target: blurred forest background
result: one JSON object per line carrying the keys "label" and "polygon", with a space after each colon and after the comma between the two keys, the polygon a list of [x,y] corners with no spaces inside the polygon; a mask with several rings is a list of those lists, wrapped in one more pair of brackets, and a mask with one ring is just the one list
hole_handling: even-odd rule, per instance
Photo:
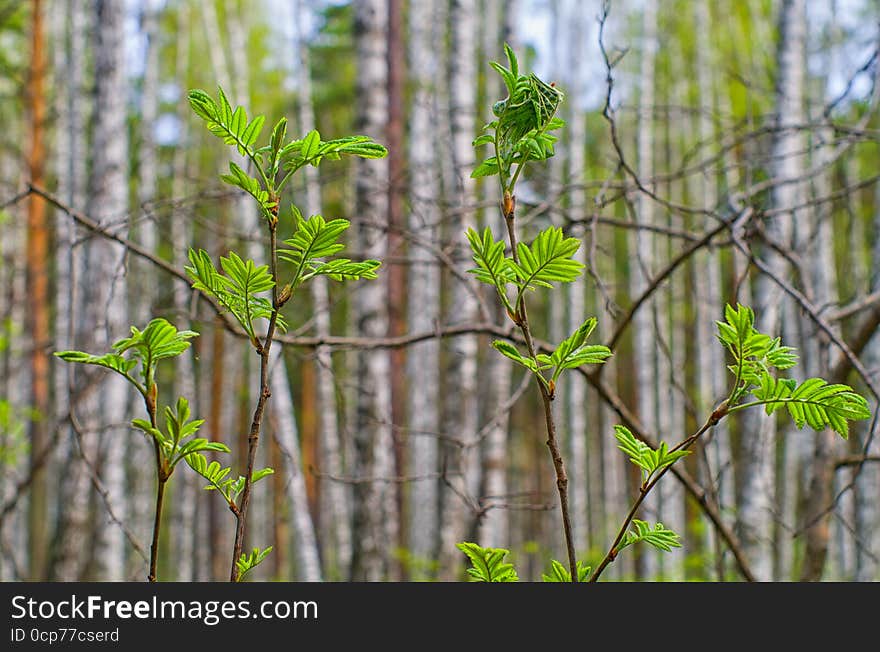
{"label": "blurred forest background", "polygon": [[[622,422],[647,440],[678,442],[702,424],[732,382],[714,325],[728,302],[753,306],[759,328],[800,350],[797,374],[852,384],[876,411],[880,381],[880,155],[878,143],[880,11],[872,0],[582,0],[360,0],[334,3],[302,0],[0,0],[0,579],[142,580],[146,575],[155,479],[151,444],[128,424],[143,405],[103,369],[65,364],[51,352],[75,348],[97,353],[156,315],[201,334],[160,385],[168,397],[187,395],[208,436],[231,446],[234,471],[242,469],[260,369],[245,339],[226,330],[182,274],[189,246],[204,248],[216,259],[231,249],[263,261],[266,249],[253,202],[219,181],[229,151],[201,125],[185,99],[190,88],[218,89],[271,124],[287,115],[294,135],[317,128],[325,139],[364,133],[389,147],[388,159],[329,163],[300,177],[284,198],[309,214],[350,218],[353,256],[383,259],[379,280],[331,286],[316,281],[291,301],[258,461],[277,473],[255,487],[247,546],[275,546],[249,579],[317,581],[463,580],[466,560],[453,544],[464,540],[508,548],[522,578],[535,580],[565,553],[555,486],[535,382],[489,346],[513,331],[488,288],[477,288],[464,232],[468,225],[502,227],[497,182],[468,178],[477,158],[471,143],[504,93],[489,60],[504,61],[503,42],[511,43],[523,63],[566,93],[559,113],[566,121],[554,158],[532,169],[517,196],[523,235],[552,223],[584,241],[578,255],[590,270],[580,281],[529,300],[536,337],[556,343],[593,314],[600,322],[592,338],[616,354],[600,369],[567,377],[554,402],[566,459],[577,549],[589,564],[603,555],[634,499],[639,475],[616,445],[612,425]],[[641,512],[681,534],[683,547],[667,554],[629,548],[607,570],[605,580],[784,581],[875,581],[880,579],[880,452],[873,420],[854,423],[849,440],[753,412],[723,421],[659,486]],[[227,578],[233,525],[225,506],[185,467],[173,479],[160,562],[163,580],[201,581]]]}

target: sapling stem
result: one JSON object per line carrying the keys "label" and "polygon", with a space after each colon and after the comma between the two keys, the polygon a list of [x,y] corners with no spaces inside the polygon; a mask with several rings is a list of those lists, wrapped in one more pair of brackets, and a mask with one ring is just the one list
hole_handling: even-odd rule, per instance
{"label": "sapling stem", "polygon": [[272,297],[273,307],[265,339],[258,343],[257,351],[260,356],[260,391],[248,438],[248,454],[244,479],[244,484],[237,512],[233,510],[236,520],[236,529],[230,575],[230,581],[237,582],[240,576],[237,562],[241,556],[244,542],[248,510],[251,494],[252,478],[256,462],[256,456],[266,403],[271,395],[269,384],[269,356],[277,324],[278,315],[280,310],[278,289],[277,240],[277,216],[273,215],[274,219],[269,221],[270,273],[274,282],[272,289]]}
{"label": "sapling stem", "polygon": [[[552,409],[553,399],[544,383],[538,381],[544,412],[547,435],[546,444],[550,452],[555,472],[568,559],[572,582],[578,582],[576,551],[575,552],[568,499],[568,480],[563,459],[556,434],[556,424]],[[510,246],[514,263],[520,263],[517,251],[517,238],[515,224],[516,201],[514,195],[504,188],[502,181],[503,199],[502,210],[507,228]],[[532,336],[524,297],[520,295],[516,307],[516,323],[521,333],[529,355],[537,363],[536,350]]]}

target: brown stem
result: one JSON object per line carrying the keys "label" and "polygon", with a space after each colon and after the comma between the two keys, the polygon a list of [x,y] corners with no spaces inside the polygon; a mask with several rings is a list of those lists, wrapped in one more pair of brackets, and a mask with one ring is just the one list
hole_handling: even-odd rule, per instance
{"label": "brown stem", "polygon": [[[155,456],[157,483],[155,511],[150,555],[148,582],[157,582],[157,569],[161,524],[165,487],[170,475],[163,464],[159,442],[153,437]],[[157,401],[158,389],[156,383],[151,383],[144,397],[146,407],[153,429],[157,428]]]}
{"label": "brown stem", "polygon": [[157,582],[157,567],[159,547],[159,538],[165,488],[168,479],[160,470],[158,474],[154,523],[150,553],[150,566],[148,578],[149,582]]}
{"label": "brown stem", "polygon": [[236,517],[236,530],[230,574],[230,581],[235,582],[240,578],[237,562],[242,553],[253,474],[265,407],[271,394],[269,386],[269,354],[273,340],[280,308],[277,269],[277,241],[276,237],[277,221],[273,221],[269,223],[270,241],[270,268],[272,277],[275,281],[272,291],[273,295],[273,307],[265,339],[259,344],[257,351],[260,356],[260,394],[254,413],[248,439],[248,453],[242,493],[237,512],[232,510]]}
{"label": "brown stem", "polygon": [[[556,433],[556,426],[552,411],[552,398],[545,384],[538,381],[543,405],[548,439],[546,443],[551,454],[555,472],[568,558],[572,582],[578,582],[576,553],[574,545],[567,491],[568,487],[568,480]],[[504,217],[507,226],[512,255],[515,263],[520,264],[517,252],[517,240],[515,230],[515,197],[505,192],[503,207]],[[529,321],[524,299],[521,297],[517,306],[516,320],[531,359],[536,359],[536,349],[530,330]]]}
{"label": "brown stem", "polygon": [[[596,582],[603,571],[616,557],[618,553],[618,548],[639,508],[647,496],[660,480],[674,465],[670,464],[661,469],[650,481],[643,482],[639,490],[639,495],[620,528],[613,542],[605,556],[593,572],[589,579],[590,582]],[[716,408],[701,428],[674,447],[669,451],[686,450],[703,434],[716,424],[726,413],[727,407],[726,402]]]}

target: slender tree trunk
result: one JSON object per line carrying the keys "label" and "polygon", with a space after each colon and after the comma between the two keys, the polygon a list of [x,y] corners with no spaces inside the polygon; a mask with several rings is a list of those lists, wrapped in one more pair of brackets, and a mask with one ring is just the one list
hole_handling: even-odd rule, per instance
{"label": "slender tree trunk", "polygon": [[271,405],[276,417],[275,439],[282,453],[284,461],[283,469],[292,519],[295,544],[292,556],[296,572],[296,581],[317,582],[322,580],[321,565],[315,530],[308,504],[305,482],[300,453],[298,432],[288,376],[281,353],[281,347],[277,346],[272,356],[270,381],[273,399]]}
{"label": "slender tree trunk", "polygon": [[[330,347],[320,345],[315,352],[317,382],[315,390],[320,429],[319,445],[323,469],[329,477],[320,479],[319,492],[321,524],[327,530],[322,535],[325,576],[333,581],[343,579],[351,554],[351,508],[348,488],[341,482],[330,478],[341,477],[344,473],[335,379]],[[312,98],[309,48],[301,28],[310,22],[308,4],[298,0],[293,3],[294,29],[294,49],[297,59],[295,73],[299,98],[298,111],[300,129],[304,134],[315,128],[315,118]],[[330,335],[330,294],[326,276],[315,276],[308,282],[311,293],[316,335],[320,337]],[[308,215],[321,213],[321,195],[318,169],[310,166],[305,169],[305,208]]]}
{"label": "slender tree trunk", "polygon": [[[32,195],[28,203],[26,264],[27,270],[27,328],[32,344],[30,360],[31,389],[29,403],[38,416],[30,420],[29,430],[31,475],[28,518],[30,578],[37,581],[46,579],[49,542],[48,520],[48,475],[43,458],[49,445],[50,387],[49,356],[50,332],[48,284],[49,232],[45,201]],[[31,62],[26,93],[30,123],[30,145],[27,164],[31,182],[39,187],[44,185],[46,154],[45,142],[46,110],[45,82],[47,65],[43,5],[42,0],[34,0],[31,7]]]}
{"label": "slender tree trunk", "polygon": [[[445,491],[441,495],[440,548],[439,560],[442,580],[454,580],[460,577],[463,558],[454,544],[472,536],[475,520],[474,508],[480,485],[479,442],[477,438],[480,418],[478,352],[479,343],[476,335],[448,339],[446,391],[442,432],[449,438],[442,447],[441,462],[446,471]],[[477,132],[476,115],[476,74],[477,13],[475,0],[455,0],[445,13],[441,7],[437,22],[449,26],[449,58],[447,102],[448,111],[441,111],[439,122],[449,126],[448,166],[447,193],[456,212],[446,223],[450,239],[457,245],[452,249],[459,270],[471,263],[464,234],[468,228],[477,228],[475,208],[475,183],[469,176],[474,164],[473,135]],[[474,322],[479,319],[478,284],[465,282],[458,278],[450,278],[450,300],[446,323]]]}
{"label": "slender tree trunk", "polygon": [[[356,375],[358,389],[354,439],[355,471],[358,481],[354,487],[353,522],[352,536],[353,546],[350,579],[356,581],[378,581],[387,574],[386,555],[396,541],[396,525],[393,511],[394,491],[383,481],[394,473],[390,378],[390,359],[386,350],[359,352]],[[383,0],[358,0],[355,4],[355,38],[358,63],[358,132],[381,139],[388,119],[387,89],[387,3]],[[387,251],[388,168],[386,160],[370,161],[368,166],[359,160],[356,164],[356,205],[354,213],[361,221],[356,227],[358,249],[366,257],[383,260]],[[361,335],[368,337],[383,337],[388,333],[387,288],[382,281],[365,283],[357,288],[354,311],[354,324]]]}
{"label": "slender tree trunk", "polygon": [[[668,391],[658,366],[657,319],[658,302],[656,298],[645,303],[633,318],[633,352],[637,389],[638,413],[646,427],[655,432],[659,432],[657,391],[659,384],[664,384],[663,391]],[[638,172],[643,184],[648,184],[654,172],[653,123],[655,80],[655,60],[657,49],[657,0],[647,0],[644,4],[641,67],[639,81],[639,103],[637,135],[637,150]],[[634,229],[634,256],[631,262],[632,297],[639,297],[650,284],[654,270],[655,234]],[[653,200],[640,192],[635,201],[637,220],[646,224],[654,224],[656,220]],[[655,579],[659,571],[657,554],[653,550],[643,549],[639,557],[641,576],[646,579]],[[660,516],[659,494],[654,494],[644,502],[643,512],[648,519],[657,520]]]}
{"label": "slender tree trunk", "polygon": [[[745,412],[742,419],[741,486],[737,515],[738,533],[755,575],[759,580],[768,581],[773,577],[772,560],[774,499],[775,421],[758,410]],[[779,16],[780,42],[778,53],[778,74],[776,104],[776,122],[781,129],[773,140],[771,168],[774,179],[793,180],[799,177],[803,168],[798,153],[804,150],[803,138],[790,126],[803,123],[804,41],[805,37],[804,0],[783,0]],[[770,277],[760,276],[755,287],[753,302],[759,329],[771,334],[780,332],[783,306],[783,292]],[[781,213],[765,225],[767,236],[782,247],[790,247],[794,216],[790,213]],[[792,207],[798,204],[799,190],[794,182],[776,186],[771,200],[776,208]],[[788,275],[788,264],[779,256],[768,250],[764,258],[773,273],[784,278]]]}
{"label": "slender tree trunk", "polygon": [[[59,181],[58,194],[73,208],[84,209],[86,204],[87,168],[83,163],[86,159],[88,103],[85,97],[86,39],[91,28],[85,0],[72,0],[64,13],[64,28],[67,33],[65,56],[60,57],[55,68],[56,86],[64,89],[59,108],[57,174]],[[53,580],[69,582],[79,579],[83,568],[89,509],[89,480],[85,465],[79,455],[74,433],[70,427],[62,426],[64,430],[60,442],[59,461],[66,469],[59,483],[59,493],[67,498],[58,514],[51,576]],[[73,248],[77,233],[71,217],[60,211],[56,218],[56,350],[69,350],[75,348],[75,331],[81,318],[82,302],[80,296],[84,263],[81,248]],[[56,365],[56,412],[60,424],[64,424],[72,404],[69,398],[77,386],[73,378],[79,373],[75,365]]]}
{"label": "slender tree trunk", "polygon": [[[854,580],[860,582],[877,581],[880,577],[880,565],[878,561],[880,533],[880,504],[877,500],[877,488],[880,484],[880,462],[868,462],[861,467],[855,482],[855,512],[854,519],[856,546]],[[870,426],[859,431],[858,451],[870,456],[880,455],[880,434],[872,421]],[[867,368],[872,369],[880,368],[880,338],[876,333],[866,348],[864,354],[864,362]],[[871,275],[871,290],[875,292],[880,291],[880,266],[874,264]],[[880,260],[880,237],[874,241],[871,259],[875,261]],[[880,233],[880,211],[874,211],[872,225],[875,233]],[[875,203],[880,203],[880,184],[874,190]],[[878,408],[876,401],[871,407],[875,412]]]}
{"label": "slender tree trunk", "polygon": [[[415,474],[427,476],[409,483],[409,519],[408,550],[412,556],[411,579],[424,580],[432,575],[429,562],[436,558],[440,535],[438,479],[439,461],[438,435],[440,428],[440,364],[438,339],[431,338],[408,348],[406,358],[406,373],[408,381],[408,468]],[[435,135],[438,112],[436,81],[440,77],[438,67],[438,36],[437,3],[428,0],[410,13],[410,46],[408,54],[413,98],[409,121],[408,155],[409,185],[409,233],[421,241],[438,242],[440,229],[438,161]],[[431,252],[416,241],[409,246],[408,299],[407,306],[409,328],[415,332],[430,331],[440,320],[440,273]]]}
{"label": "slender tree trunk", "polygon": [[[842,442],[831,429],[815,434],[813,455],[809,471],[809,482],[805,498],[804,521],[807,525],[805,553],[800,575],[801,581],[818,581],[822,578],[831,541],[832,516],[835,511],[827,512],[833,501],[832,492],[834,481],[834,458],[846,452]],[[805,209],[795,219],[795,242],[797,251],[805,253],[807,294],[820,312],[838,301],[831,204],[819,203],[814,207]],[[807,317],[801,319],[801,340],[800,349],[805,360],[804,371],[809,376],[828,377],[831,350],[828,337]],[[829,165],[834,154],[833,142],[834,134],[831,129],[821,129],[816,136],[829,144],[816,148],[812,167],[823,167]],[[830,196],[832,192],[831,169],[813,179],[813,198],[818,199]],[[831,32],[835,31],[836,18],[832,17]],[[848,493],[843,499],[840,511],[850,496]],[[804,30],[806,35],[806,18],[803,18]]]}
{"label": "slender tree trunk", "polygon": [[[127,187],[128,170],[125,99],[127,95],[124,69],[123,4],[104,0],[96,0],[95,101],[96,108],[91,152],[93,164],[89,183],[88,214],[109,228],[117,230],[124,224],[128,205]],[[125,250],[120,244],[101,238],[93,238],[87,246],[82,333],[85,337],[83,350],[108,351],[114,341],[128,332],[125,290]],[[120,520],[127,520],[124,486],[125,453],[127,441],[126,413],[128,386],[120,376],[108,373],[101,376],[98,389],[83,404],[84,423],[89,440],[97,438],[100,429],[100,473],[114,512]],[[105,581],[124,579],[126,544],[122,530],[106,516],[100,505],[93,553],[95,579]],[[87,456],[97,453],[98,448],[86,445]]]}
{"label": "slender tree trunk", "polygon": [[[510,513],[504,504],[508,498],[508,438],[510,409],[501,409],[510,398],[512,379],[512,364],[502,355],[488,355],[486,360],[482,386],[487,389],[481,396],[480,402],[485,408],[483,416],[485,434],[480,451],[480,502],[483,510],[477,524],[477,541],[480,545],[492,547],[507,547],[511,545]],[[516,49],[513,27],[518,2],[503,3],[508,14],[503,14],[501,3],[494,0],[484,0],[481,15],[481,32],[483,36],[481,60],[504,61],[502,43],[506,41]],[[488,75],[486,87],[486,100],[481,105],[491,104],[504,96],[500,80],[496,75]],[[493,207],[480,218],[483,224],[491,225],[494,231],[504,227],[503,220],[498,220],[498,211]],[[494,320],[499,323],[506,318],[499,306],[495,305]],[[484,116],[478,114],[477,118],[482,120]]]}
{"label": "slender tree trunk", "polygon": [[[387,26],[387,67],[388,115],[385,133],[389,179],[387,253],[389,258],[400,256],[404,249],[403,231],[406,223],[403,213],[405,195],[404,102],[404,85],[406,50],[403,25],[403,0],[387,0],[388,21]],[[394,472],[401,476],[405,471],[405,444],[396,425],[404,423],[407,398],[406,364],[405,351],[399,348],[390,349],[391,414]],[[402,266],[391,261],[386,264],[388,328],[388,336],[401,336],[407,331],[405,299],[407,286],[406,272]],[[394,482],[386,499],[394,516],[386,522],[389,535],[393,533],[398,547],[405,550],[407,530],[402,526],[404,506],[402,484]],[[391,579],[401,579],[403,570],[396,558],[391,565]]]}
{"label": "slender tree trunk", "polygon": [[[719,253],[716,249],[701,250],[695,258],[693,279],[695,310],[696,383],[698,390],[694,400],[698,416],[709,414],[724,397],[725,387],[723,350],[718,344],[713,323],[723,315],[722,304],[723,293]],[[703,143],[711,142],[715,134],[712,116],[714,109],[714,85],[712,73],[714,62],[711,58],[711,19],[708,3],[694,3],[696,35],[698,41],[696,66],[699,94],[699,140]],[[701,482],[707,489],[712,500],[721,507],[733,505],[732,455],[728,423],[724,419],[712,429],[710,438],[704,444],[708,466],[702,475]],[[718,202],[716,180],[711,171],[706,175],[697,176],[697,192],[705,210],[714,210]],[[723,558],[714,528],[707,528],[707,544],[715,553],[718,579],[722,580],[725,574]],[[706,229],[715,225],[708,217],[701,226]]]}
{"label": "slender tree trunk", "polygon": [[[206,559],[197,560],[196,549],[206,550],[210,544],[207,536],[208,532],[207,509],[200,509],[207,504],[201,497],[199,476],[185,468],[175,475],[175,493],[180,497],[171,504],[171,546],[177,560],[176,579],[184,582],[206,579],[209,571],[209,553],[205,555]],[[208,351],[207,343],[200,337],[193,347],[175,359],[174,396],[187,397],[194,414],[200,414],[203,403],[198,395],[196,383],[195,351]],[[183,198],[187,192],[189,139],[188,105],[181,101],[179,145],[175,150],[172,165],[174,172],[170,195],[176,200]],[[170,217],[172,260],[177,268],[181,269],[188,264],[187,253],[192,237],[187,211],[173,207]],[[176,79],[185,80],[190,64],[190,19],[192,14],[187,3],[179,8],[176,41]],[[174,287],[173,301],[177,328],[188,330],[191,326],[189,314],[193,290],[186,284],[179,282]],[[217,496],[207,496],[213,504]]]}
{"label": "slender tree trunk", "polygon": [[[141,31],[145,43],[140,112],[140,140],[138,148],[137,189],[138,210],[133,211],[130,218],[130,237],[152,253],[157,252],[158,236],[155,211],[151,208],[157,196],[157,148],[154,136],[158,111],[158,80],[159,72],[158,11],[144,4],[141,8]],[[132,438],[126,469],[129,487],[131,520],[133,528],[144,540],[148,540],[154,520],[156,469],[140,462],[153,453],[153,444],[142,437]],[[158,277],[155,267],[147,261],[132,260],[132,273],[128,275],[127,295],[132,298],[132,321],[142,329],[152,317],[152,302]],[[129,559],[128,577],[142,577],[149,572],[141,557],[132,555]],[[135,393],[129,392],[127,413],[133,415],[143,411],[142,398]]]}

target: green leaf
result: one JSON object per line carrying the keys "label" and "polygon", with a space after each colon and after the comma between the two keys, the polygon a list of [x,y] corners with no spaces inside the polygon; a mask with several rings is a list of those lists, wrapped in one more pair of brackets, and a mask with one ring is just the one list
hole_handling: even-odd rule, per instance
{"label": "green leaf", "polygon": [[189,90],[188,96],[190,104],[196,114],[204,120],[208,129],[216,136],[220,138],[228,145],[235,146],[238,152],[243,156],[254,157],[253,145],[258,138],[264,122],[264,116],[257,116],[249,123],[244,108],[239,106],[233,110],[222,88],[218,88],[218,101],[214,101],[206,92],[200,89]]}
{"label": "green leaf", "polygon": [[[761,378],[757,387],[751,391],[760,404],[764,404],[765,412],[769,415],[784,407],[788,412],[797,427],[802,428],[806,425],[817,431],[830,428],[846,440],[849,435],[849,421],[870,419],[872,415],[865,398],[853,391],[850,386],[843,384],[830,384],[822,378],[809,378],[799,385],[790,379],[776,379],[766,372]],[[748,407],[748,403],[737,407]]]}
{"label": "green leaf", "polygon": [[229,162],[231,174],[219,176],[226,183],[240,188],[252,196],[258,203],[265,217],[271,217],[273,208],[278,202],[271,201],[268,191],[264,190],[258,180],[250,176],[234,162]]}
{"label": "green leaf", "polygon": [[629,456],[630,461],[644,471],[643,482],[647,482],[652,475],[689,454],[691,451],[683,450],[670,451],[666,442],[660,442],[657,449],[653,449],[645,443],[637,439],[627,427],[618,424],[614,426],[615,436],[618,441],[618,447]]}
{"label": "green leaf", "polygon": [[256,470],[252,473],[251,484],[255,483],[261,479],[270,475],[274,474],[274,469],[267,467],[262,469]]}
{"label": "green leaf", "polygon": [[671,551],[675,547],[681,547],[679,536],[674,532],[664,527],[659,521],[653,529],[647,522],[637,519],[632,519],[632,529],[627,532],[623,540],[617,550],[618,553],[626,547],[640,542],[644,542],[660,550],[667,551]]}
{"label": "green leaf", "polygon": [[467,569],[471,581],[486,582],[515,582],[519,580],[513,565],[504,561],[504,557],[509,554],[509,550],[498,548],[484,548],[473,542],[456,543],[456,547],[464,553],[471,560],[472,567]]}
{"label": "green leaf", "polygon": [[[549,573],[542,573],[542,578],[544,582],[571,582],[571,572],[561,563],[555,559],[551,561],[551,568]],[[579,559],[576,563],[578,578],[577,582],[587,582],[592,569],[590,566],[585,565]]]}
{"label": "green leaf", "polygon": [[580,240],[573,237],[565,237],[560,227],[551,226],[540,233],[529,246],[522,242],[518,243],[517,250],[519,257],[519,264],[511,263],[511,268],[516,276],[520,289],[520,295],[527,289],[532,290],[539,286],[544,287],[552,287],[552,282],[572,282],[579,277],[584,267],[582,263],[571,258],[580,246]]}
{"label": "green leaf", "polygon": [[241,557],[235,562],[239,573],[238,581],[242,581],[246,573],[261,563],[273,549],[272,545],[262,550],[256,546],[249,555],[242,553]]}
{"label": "green leaf", "polygon": [[493,156],[484,160],[471,172],[470,177],[473,178],[479,178],[493,176],[499,174],[499,167],[497,158]]}
{"label": "green leaf", "polygon": [[137,365],[137,360],[132,359],[128,359],[123,356],[118,354],[110,353],[98,356],[79,351],[62,351],[60,352],[55,352],[54,355],[68,362],[74,362],[101,366],[112,370],[122,375],[139,387],[136,382],[128,373]]}
{"label": "green leaf", "polygon": [[[268,298],[257,295],[270,291],[275,284],[266,264],[258,266],[251,260],[243,260],[234,252],[230,252],[228,257],[221,257],[221,265],[226,276],[216,269],[209,255],[203,250],[189,250],[190,265],[185,268],[193,283],[193,287],[215,297],[221,306],[230,312],[242,326],[252,341],[257,341],[253,323],[257,318],[270,319],[273,312],[272,302]],[[279,330],[285,330],[286,321],[279,314],[276,319]]]}
{"label": "green leaf", "polygon": [[475,139],[472,143],[472,146],[476,147],[481,145],[494,144],[494,136],[491,134],[483,134]]}
{"label": "green leaf", "polygon": [[521,355],[514,345],[502,340],[495,340],[492,344],[494,348],[507,357],[533,372],[537,374],[539,370],[537,363],[530,357]]}
{"label": "green leaf", "polygon": [[471,228],[467,229],[467,236],[473,255],[473,260],[478,267],[467,270],[469,274],[474,274],[478,280],[494,286],[508,311],[514,312],[508,298],[506,289],[508,284],[515,282],[515,276],[512,269],[512,260],[505,257],[505,243],[501,241],[496,241],[489,227],[485,227],[481,235]]}
{"label": "green leaf", "polygon": [[556,368],[553,375],[555,381],[563,370],[576,368],[586,364],[601,364],[612,355],[610,349],[602,345],[586,345],[585,342],[596,326],[597,321],[595,317],[590,317],[570,336],[561,342],[550,357],[549,362]]}
{"label": "green leaf", "polygon": [[308,160],[313,159],[318,153],[321,141],[319,132],[316,130],[312,130],[303,138],[300,153],[303,159]]}
{"label": "green leaf", "polygon": [[376,271],[382,264],[377,260],[354,261],[344,258],[327,261],[322,260],[343,250],[346,246],[339,241],[342,233],[350,227],[350,221],[343,219],[335,219],[327,221],[320,215],[314,215],[305,220],[297,208],[292,206],[292,213],[296,228],[293,237],[284,241],[289,248],[278,250],[278,257],[292,263],[295,269],[293,279],[290,284],[292,290],[316,275],[324,275],[334,280],[341,281],[359,279],[377,279]]}

